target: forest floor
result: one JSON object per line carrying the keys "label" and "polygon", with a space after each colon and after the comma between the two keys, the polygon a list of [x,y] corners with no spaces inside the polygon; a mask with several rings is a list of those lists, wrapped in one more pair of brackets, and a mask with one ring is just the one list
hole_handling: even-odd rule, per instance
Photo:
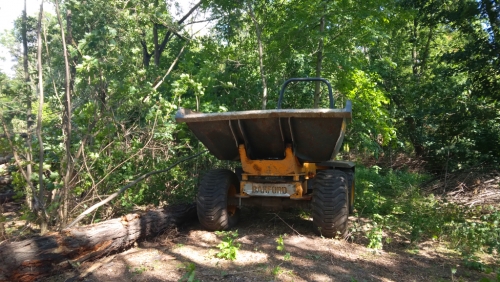
{"label": "forest floor", "polygon": [[[79,281],[71,278],[85,272],[86,276],[82,281],[481,281],[497,281],[494,273],[489,274],[467,267],[459,253],[448,248],[445,242],[431,239],[412,244],[406,236],[399,234],[383,234],[383,247],[379,250],[368,248],[369,240],[359,226],[365,226],[368,220],[364,218],[350,217],[351,232],[347,239],[328,239],[315,235],[312,230],[312,221],[307,211],[294,210],[290,211],[272,212],[251,208],[243,208],[239,222],[236,228],[238,235],[235,242],[240,245],[235,260],[225,260],[216,256],[219,251],[218,245],[222,242],[222,238],[213,232],[205,231],[197,221],[187,222],[160,235],[137,243],[134,247],[119,253],[111,254],[98,260],[75,265],[73,269],[44,278],[39,281]],[[500,201],[500,174],[486,175],[468,173],[460,176],[452,175],[445,180],[456,187],[444,192],[441,196],[470,207],[480,204],[495,204],[498,208]],[[12,202],[3,205],[4,216],[13,219],[20,216],[18,204]],[[498,269],[498,258],[484,254],[481,258],[485,265]],[[440,192],[441,186],[438,181],[427,185],[428,193]],[[277,246],[282,246],[283,250],[278,250]],[[486,278],[492,280],[480,280]]]}
{"label": "forest floor", "polygon": [[[274,213],[252,209],[244,209],[237,229],[239,235],[236,241],[240,246],[235,260],[231,261],[215,257],[219,250],[217,246],[222,240],[213,232],[204,231],[198,222],[190,222],[176,229],[169,230],[160,236],[139,243],[133,248],[117,254],[113,254],[97,261],[83,263],[74,270],[46,278],[40,281],[64,281],[83,272],[93,269],[83,281],[479,281],[483,278],[495,279],[493,274],[487,274],[465,267],[459,254],[448,249],[439,241],[426,241],[415,245],[403,237],[385,243],[382,250],[367,249],[368,242],[366,238],[353,234],[346,240],[327,239],[315,235],[312,231],[312,223],[297,211]],[[277,250],[279,235],[283,237],[284,251]],[[351,224],[364,219],[350,217]],[[492,257],[485,257],[484,261],[494,263]],[[190,275],[195,279],[189,280]]]}

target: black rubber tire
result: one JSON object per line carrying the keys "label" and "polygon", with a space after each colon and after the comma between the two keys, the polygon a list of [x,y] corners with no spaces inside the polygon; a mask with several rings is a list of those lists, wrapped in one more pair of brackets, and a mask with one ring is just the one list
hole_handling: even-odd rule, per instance
{"label": "black rubber tire", "polygon": [[346,173],[338,170],[320,170],[315,177],[312,204],[312,208],[314,231],[319,235],[330,238],[338,236],[342,238],[347,234],[348,216],[348,192],[347,188],[348,182],[348,177]]}
{"label": "black rubber tire", "polygon": [[[197,213],[199,221],[203,227],[210,231],[225,230],[231,228],[238,222],[239,216],[239,212],[235,205],[228,205],[228,196],[232,196],[239,191],[239,182],[235,173],[229,170],[223,169],[216,169],[207,172],[202,179],[197,196]],[[231,210],[235,211],[232,213],[229,211]]]}
{"label": "black rubber tire", "polygon": [[344,170],[348,178],[348,184],[347,188],[348,192],[348,204],[349,214],[353,214],[354,213],[354,209],[355,189],[355,173],[354,169]]}

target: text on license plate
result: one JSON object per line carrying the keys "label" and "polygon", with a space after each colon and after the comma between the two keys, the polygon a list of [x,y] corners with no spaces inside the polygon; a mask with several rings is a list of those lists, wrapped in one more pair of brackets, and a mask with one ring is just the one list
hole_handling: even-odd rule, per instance
{"label": "text on license plate", "polygon": [[288,197],[294,193],[295,193],[295,185],[291,184],[268,184],[246,183],[243,191],[250,195],[259,196],[269,196]]}

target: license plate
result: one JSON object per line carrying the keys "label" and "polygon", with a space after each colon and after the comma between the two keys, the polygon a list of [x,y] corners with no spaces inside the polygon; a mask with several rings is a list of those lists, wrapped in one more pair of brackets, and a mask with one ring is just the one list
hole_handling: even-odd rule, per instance
{"label": "license plate", "polygon": [[261,196],[284,197],[288,197],[295,193],[295,184],[281,183],[277,184],[263,183],[245,183],[244,188],[244,192],[252,196]]}

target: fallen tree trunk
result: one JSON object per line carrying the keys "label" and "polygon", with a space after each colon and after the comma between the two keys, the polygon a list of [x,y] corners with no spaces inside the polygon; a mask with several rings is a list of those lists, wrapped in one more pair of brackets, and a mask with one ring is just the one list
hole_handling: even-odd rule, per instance
{"label": "fallen tree trunk", "polygon": [[11,162],[9,161],[13,158],[12,157],[11,155],[7,155],[7,156],[0,157],[0,166],[1,164],[5,164],[9,162]]}
{"label": "fallen tree trunk", "polygon": [[16,193],[12,191],[8,191],[7,193],[0,193],[0,205],[6,203],[11,202],[15,200],[14,197],[16,194]]}
{"label": "fallen tree trunk", "polygon": [[7,186],[11,184],[12,182],[12,177],[10,176],[0,176],[0,186]]}
{"label": "fallen tree trunk", "polygon": [[49,234],[17,242],[5,242],[0,245],[0,281],[33,281],[41,277],[52,274],[56,271],[69,267],[72,263],[79,263],[108,255],[114,252],[120,251],[133,245],[138,240],[157,235],[165,231],[170,227],[195,218],[196,214],[196,208],[194,204],[171,206],[163,209],[151,210],[142,215],[136,214],[131,214],[118,218],[87,226],[65,229],[61,232]]}

